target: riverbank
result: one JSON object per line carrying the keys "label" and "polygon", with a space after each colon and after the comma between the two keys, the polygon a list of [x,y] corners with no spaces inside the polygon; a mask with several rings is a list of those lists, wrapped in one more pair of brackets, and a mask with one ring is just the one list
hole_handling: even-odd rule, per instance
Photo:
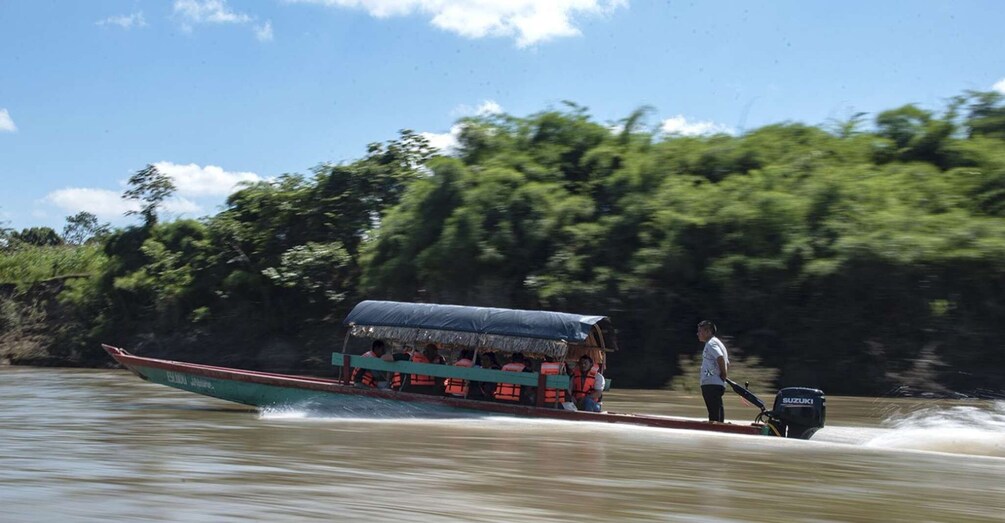
{"label": "riverbank", "polygon": [[339,347],[342,334],[336,326],[326,326],[303,330],[298,336],[272,336],[264,338],[247,335],[249,330],[231,329],[228,333],[196,328],[167,335],[150,332],[114,332],[90,343],[82,341],[88,337],[75,315],[75,309],[59,298],[70,278],[53,279],[27,285],[0,284],[0,366],[67,367],[111,368],[119,366],[100,348],[100,341],[119,344],[137,355],[254,370],[314,374],[330,373],[330,353]]}

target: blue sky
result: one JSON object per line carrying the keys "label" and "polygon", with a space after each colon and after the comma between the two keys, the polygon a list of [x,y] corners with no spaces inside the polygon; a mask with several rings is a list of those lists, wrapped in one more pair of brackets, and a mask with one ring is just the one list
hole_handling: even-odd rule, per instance
{"label": "blue sky", "polygon": [[451,127],[460,116],[500,110],[522,116],[573,101],[588,108],[599,122],[616,122],[641,105],[654,106],[651,127],[682,133],[736,132],[789,120],[817,125],[861,111],[872,114],[911,102],[937,111],[948,98],[968,89],[1005,91],[1005,57],[1001,26],[1005,5],[998,1],[824,2],[698,2],[622,0],[195,0],[100,0],[86,1],[0,0],[0,221],[17,228],[43,224],[61,230],[65,217],[84,209],[118,226],[139,221],[123,217],[122,185],[131,174],[152,162],[174,178],[180,196],[170,205],[176,216],[196,217],[215,213],[236,182],[271,178],[287,172],[305,172],[317,163],[348,161],[362,157],[367,143],[392,139],[402,127],[426,133],[435,143],[449,146]]}

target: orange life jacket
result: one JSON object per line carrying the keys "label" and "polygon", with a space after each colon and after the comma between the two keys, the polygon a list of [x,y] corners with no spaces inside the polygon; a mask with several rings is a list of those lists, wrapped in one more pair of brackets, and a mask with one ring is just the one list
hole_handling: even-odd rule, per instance
{"label": "orange life jacket", "polygon": [[[521,397],[521,386],[509,383],[498,383],[493,393],[495,400],[520,402]],[[511,362],[503,366],[501,370],[511,372],[523,372],[526,367],[524,363],[515,363]]]}
{"label": "orange life jacket", "polygon": [[[355,368],[352,374],[352,381],[356,383],[375,388],[377,387],[377,381],[369,369]],[[378,356],[371,350],[361,356],[365,358],[378,358]]]}
{"label": "orange life jacket", "polygon": [[[424,375],[420,375],[412,374],[409,383],[410,386],[431,386],[435,385],[435,381],[432,376]],[[430,362],[423,353],[416,351],[411,354],[410,361],[418,363],[430,363]],[[400,388],[402,383],[402,377],[400,373],[395,373],[392,379],[392,388]]]}
{"label": "orange life jacket", "polygon": [[[447,378],[444,382],[444,394],[461,397],[466,397],[469,389],[468,381],[457,378]],[[454,366],[464,367],[469,368],[473,366],[473,361],[464,357],[455,362]]]}
{"label": "orange life jacket", "polygon": [[[565,390],[560,389],[546,388],[544,400],[547,403],[552,404],[556,402],[565,402]],[[544,375],[558,375],[561,373],[563,364],[555,362],[543,362],[540,369],[540,373]]]}
{"label": "orange life jacket", "polygon": [[594,391],[596,381],[595,377],[599,370],[599,366],[595,364],[585,376],[578,366],[574,369],[572,377],[572,392],[573,396],[577,401],[582,399]]}

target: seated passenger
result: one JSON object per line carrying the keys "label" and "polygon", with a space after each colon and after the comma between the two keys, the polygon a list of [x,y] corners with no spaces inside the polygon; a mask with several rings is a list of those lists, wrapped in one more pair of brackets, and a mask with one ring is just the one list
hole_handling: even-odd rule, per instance
{"label": "seated passenger", "polygon": [[[497,401],[516,402],[520,402],[527,403],[528,393],[522,386],[510,383],[498,383],[495,388],[493,396]],[[527,360],[522,353],[514,353],[511,358],[511,362],[502,367],[502,371],[513,372],[533,372],[527,364]]]}
{"label": "seated passenger", "polygon": [[[357,387],[361,387],[376,388],[378,385],[378,381],[371,370],[359,368],[355,368],[352,373],[352,380]],[[367,358],[381,358],[385,352],[385,343],[381,340],[374,340],[371,347],[371,350],[363,354],[362,357]]]}
{"label": "seated passenger", "polygon": [[[545,361],[541,364],[540,373],[544,375],[564,375],[564,363],[555,362],[554,358],[550,357],[545,357]],[[563,389],[546,388],[544,400],[546,406],[555,406],[566,401],[566,391]]]}
{"label": "seated passenger", "polygon": [[446,360],[443,356],[438,353],[438,349],[436,345],[431,343],[425,347],[424,352],[429,360],[430,363],[435,364],[446,364]]}
{"label": "seated passenger", "polygon": [[[444,380],[444,391],[446,395],[458,397],[467,397],[469,390],[469,381],[458,378],[448,378]],[[459,358],[454,364],[454,366],[471,368],[473,365],[474,351],[469,349],[462,350]]]}
{"label": "seated passenger", "polygon": [[606,380],[599,371],[599,367],[594,365],[593,360],[589,355],[583,355],[579,360],[577,366],[572,373],[570,387],[577,409],[592,412],[601,412],[601,407],[602,394]]}
{"label": "seated passenger", "polygon": [[[414,393],[442,395],[442,383],[438,383],[434,377],[426,375],[415,374],[402,376],[400,373],[396,373],[392,381],[392,389],[396,386],[400,390]],[[431,343],[426,345],[422,352],[415,351],[411,353],[410,361],[417,363],[425,363],[442,364],[445,360],[438,354],[438,350],[435,344]]]}
{"label": "seated passenger", "polygon": [[[484,382],[472,381],[468,395],[468,399],[489,399],[493,397],[493,393],[496,385],[494,382]],[[481,368],[491,370],[500,370],[501,368],[493,352],[485,352],[480,354],[476,363],[475,368]]]}
{"label": "seated passenger", "polygon": [[[414,350],[412,347],[406,344],[402,348],[402,352],[390,354],[386,354],[381,358],[386,361],[410,361]],[[403,375],[400,373],[394,373],[390,383],[390,388],[394,390],[400,390],[402,386],[407,380],[407,374]]]}

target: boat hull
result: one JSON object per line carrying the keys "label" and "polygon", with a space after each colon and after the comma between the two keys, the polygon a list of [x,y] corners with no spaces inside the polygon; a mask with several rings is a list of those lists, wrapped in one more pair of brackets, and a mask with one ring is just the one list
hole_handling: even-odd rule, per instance
{"label": "boat hull", "polygon": [[441,415],[486,412],[516,416],[607,423],[618,423],[677,429],[698,430],[738,434],[758,435],[764,432],[761,424],[742,425],[708,422],[652,415],[584,412],[417,394],[380,389],[360,388],[332,379],[251,371],[135,356],[120,348],[103,345],[106,351],[119,363],[144,380],[224,400],[265,409],[292,408],[316,408],[334,412],[372,416],[419,414]]}

